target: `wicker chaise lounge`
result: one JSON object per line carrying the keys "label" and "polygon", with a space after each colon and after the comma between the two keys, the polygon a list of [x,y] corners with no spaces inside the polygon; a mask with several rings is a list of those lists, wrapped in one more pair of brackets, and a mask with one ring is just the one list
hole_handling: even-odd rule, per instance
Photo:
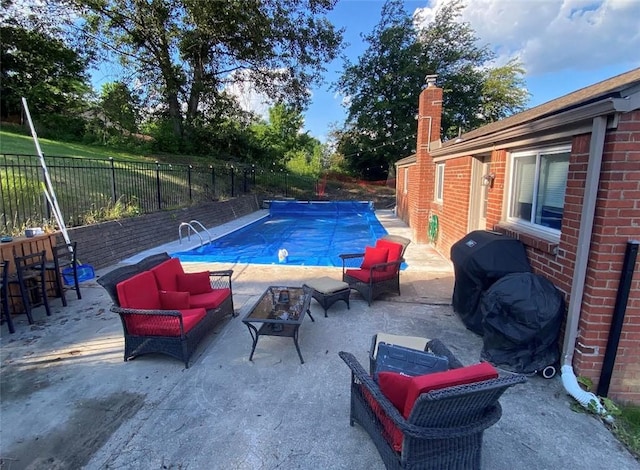
{"label": "wicker chaise lounge", "polygon": [[[351,353],[339,352],[340,356],[351,370],[350,425],[356,422],[364,428],[371,437],[388,469],[479,469],[481,465],[481,455],[483,431],[500,420],[502,410],[498,400],[509,387],[527,381],[523,375],[510,374],[470,384],[451,386],[419,394],[410,412],[401,412],[383,393],[378,385]],[[465,368],[440,341],[434,339],[429,342],[429,349],[436,354],[447,356],[450,370]]]}

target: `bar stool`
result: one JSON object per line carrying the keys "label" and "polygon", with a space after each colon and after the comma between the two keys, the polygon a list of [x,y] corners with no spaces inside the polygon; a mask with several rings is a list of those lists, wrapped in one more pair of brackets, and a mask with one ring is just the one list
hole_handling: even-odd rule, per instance
{"label": "bar stool", "polygon": [[[65,291],[71,289],[75,290],[78,299],[82,299],[79,287],[77,268],[77,242],[71,243],[62,243],[54,246],[52,250],[54,260],[45,262],[45,271],[53,274],[54,278],[53,282],[55,286],[56,295],[61,297],[63,306],[67,306]],[[63,282],[62,269],[71,267],[74,280],[74,286],[65,286]]]}
{"label": "bar stool", "polygon": [[46,251],[43,251],[23,256],[15,256],[16,272],[8,276],[8,285],[17,284],[20,292],[20,296],[24,310],[27,316],[29,324],[33,324],[32,309],[37,306],[44,305],[47,317],[51,315],[46,289],[46,275],[45,271]]}
{"label": "bar stool", "polygon": [[15,331],[9,307],[9,300],[8,273],[9,261],[4,260],[0,263],[0,267],[2,278],[0,286],[1,303],[2,311],[6,319],[9,331],[12,335]]}

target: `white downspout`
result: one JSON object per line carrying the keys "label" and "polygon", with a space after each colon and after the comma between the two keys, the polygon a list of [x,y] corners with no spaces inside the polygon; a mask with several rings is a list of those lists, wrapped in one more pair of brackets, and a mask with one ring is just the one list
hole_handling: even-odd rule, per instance
{"label": "white downspout", "polygon": [[586,408],[591,402],[598,413],[602,415],[608,414],[595,394],[583,390],[579,385],[572,367],[572,363],[577,337],[588,261],[591,241],[602,159],[607,122],[607,116],[598,116],[593,119],[585,187],[574,267],[563,346],[563,357],[561,371],[562,382],[566,391],[582,405]]}

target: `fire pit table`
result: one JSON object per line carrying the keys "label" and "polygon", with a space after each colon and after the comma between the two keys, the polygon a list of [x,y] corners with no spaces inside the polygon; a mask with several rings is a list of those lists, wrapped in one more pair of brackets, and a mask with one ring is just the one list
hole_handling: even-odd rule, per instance
{"label": "fire pit table", "polygon": [[258,301],[241,321],[247,325],[253,341],[251,353],[249,358],[251,362],[257,345],[258,339],[260,335],[287,337],[292,337],[302,365],[304,363],[298,343],[298,331],[306,313],[314,321],[309,309],[312,293],[312,289],[306,286],[300,287],[286,287],[270,286],[263,294]]}

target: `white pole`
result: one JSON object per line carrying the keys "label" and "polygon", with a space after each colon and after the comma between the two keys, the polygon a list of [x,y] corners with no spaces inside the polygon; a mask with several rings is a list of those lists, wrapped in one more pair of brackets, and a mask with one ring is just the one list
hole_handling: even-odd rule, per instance
{"label": "white pole", "polygon": [[22,102],[26,114],[40,162],[43,169],[46,183],[45,194],[52,208],[55,217],[66,243],[70,245],[70,239],[67,232],[66,226],[63,219],[45,161],[44,156],[41,150],[37,136],[31,117],[27,103],[26,98],[22,97]]}

